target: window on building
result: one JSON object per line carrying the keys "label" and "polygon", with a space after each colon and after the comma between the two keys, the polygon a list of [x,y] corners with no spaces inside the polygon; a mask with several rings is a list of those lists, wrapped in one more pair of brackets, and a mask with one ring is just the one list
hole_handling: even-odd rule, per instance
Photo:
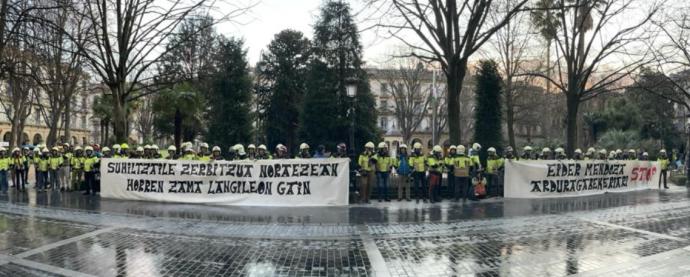
{"label": "window on building", "polygon": [[34,117],[34,122],[37,124],[41,124],[41,119],[40,108],[36,108],[35,110]]}
{"label": "window on building", "polygon": [[381,110],[387,110],[388,108],[387,101],[385,100],[380,100],[380,104],[379,106]]}
{"label": "window on building", "polygon": [[83,115],[81,117],[81,125],[82,129],[85,129],[86,127],[86,117],[87,116]]}
{"label": "window on building", "polygon": [[88,96],[85,95],[82,99],[82,103],[81,108],[84,110],[88,109],[87,108]]}
{"label": "window on building", "polygon": [[382,117],[380,120],[380,128],[384,130],[387,130],[388,123],[388,119],[386,117]]}

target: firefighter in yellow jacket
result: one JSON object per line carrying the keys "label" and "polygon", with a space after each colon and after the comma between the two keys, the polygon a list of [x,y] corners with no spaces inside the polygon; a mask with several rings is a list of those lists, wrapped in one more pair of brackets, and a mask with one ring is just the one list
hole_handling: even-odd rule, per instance
{"label": "firefighter in yellow jacket", "polygon": [[502,195],[502,190],[501,185],[499,181],[499,172],[503,165],[503,159],[498,156],[494,147],[487,148],[488,155],[486,165],[486,176],[489,181],[488,183],[487,196],[498,196]]}
{"label": "firefighter in yellow jacket", "polygon": [[454,172],[451,173],[455,180],[455,187],[451,188],[452,196],[456,202],[461,196],[465,201],[470,195],[470,185],[469,174],[472,163],[471,159],[465,155],[465,148],[463,145],[459,145],[456,147],[457,155],[453,160],[454,166]]}
{"label": "firefighter in yellow jacket", "polygon": [[88,194],[96,195],[96,168],[99,163],[99,159],[94,155],[92,146],[85,146],[85,156],[83,159],[83,168],[85,181],[86,185],[86,189],[83,195],[90,195]]}
{"label": "firefighter in yellow jacket", "polygon": [[443,150],[440,145],[435,145],[432,149],[432,153],[426,160],[426,164],[428,168],[429,178],[429,198],[431,203],[436,202],[440,202],[440,188],[442,179],[442,175],[444,167],[444,162],[442,154]]}
{"label": "firefighter in yellow jacket", "polygon": [[375,161],[376,166],[377,188],[377,197],[380,203],[382,201],[390,202],[388,190],[390,177],[390,172],[394,163],[394,159],[389,155],[387,143],[381,142],[378,146],[378,152],[373,158]]}
{"label": "firefighter in yellow jacket", "polygon": [[365,145],[365,151],[360,154],[358,158],[358,162],[360,178],[360,186],[359,190],[360,194],[360,202],[365,203],[369,203],[370,189],[375,181],[375,165],[372,159],[375,154],[374,149],[375,146],[373,142],[367,142]]}
{"label": "firefighter in yellow jacket", "polygon": [[427,198],[428,192],[425,178],[426,170],[426,158],[422,152],[422,147],[421,143],[417,142],[413,146],[413,151],[409,159],[410,166],[412,167],[413,173],[412,172],[414,186],[415,188],[416,200],[417,204],[421,198],[425,202],[427,202]]}

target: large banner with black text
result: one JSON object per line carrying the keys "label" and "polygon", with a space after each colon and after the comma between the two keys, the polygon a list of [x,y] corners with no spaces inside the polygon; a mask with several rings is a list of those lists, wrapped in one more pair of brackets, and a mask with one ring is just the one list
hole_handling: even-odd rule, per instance
{"label": "large banner with black text", "polygon": [[568,197],[601,194],[609,192],[622,192],[657,188],[660,172],[657,162],[646,161],[604,160],[573,161],[569,160],[520,161],[506,160],[505,165],[504,194],[506,198],[531,198]]}
{"label": "large banner with black text", "polygon": [[168,160],[116,159],[101,159],[101,196],[107,198],[168,202],[199,203],[226,205],[269,206],[336,206],[348,204],[349,182],[349,159],[310,159],[235,161],[213,161],[209,162]]}

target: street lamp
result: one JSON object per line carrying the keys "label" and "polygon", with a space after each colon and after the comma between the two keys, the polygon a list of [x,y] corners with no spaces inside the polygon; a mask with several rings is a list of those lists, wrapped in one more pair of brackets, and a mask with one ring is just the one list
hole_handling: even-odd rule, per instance
{"label": "street lamp", "polygon": [[355,131],[355,103],[357,91],[357,84],[355,80],[349,80],[346,86],[346,94],[350,99],[351,106],[348,112],[351,119],[350,134],[349,142],[352,155],[351,154],[353,161],[356,154],[355,149],[354,133]]}

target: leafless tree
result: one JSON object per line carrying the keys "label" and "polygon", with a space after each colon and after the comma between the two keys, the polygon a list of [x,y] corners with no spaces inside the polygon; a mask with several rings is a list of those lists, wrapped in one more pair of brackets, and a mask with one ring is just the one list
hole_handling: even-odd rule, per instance
{"label": "leafless tree", "polygon": [[140,98],[137,102],[134,119],[136,120],[135,127],[138,132],[139,132],[145,143],[153,142],[154,127],[153,129],[154,123],[153,102],[153,98],[150,94],[148,96]]}
{"label": "leafless tree", "polygon": [[6,51],[5,56],[8,65],[6,93],[6,100],[0,101],[4,111],[11,124],[11,134],[9,143],[10,147],[21,145],[21,140],[25,124],[27,119],[32,113],[32,103],[33,95],[36,91],[36,85],[30,77],[28,73],[30,70],[26,63],[33,59],[33,54],[22,50],[18,45],[12,45],[13,52]]}
{"label": "leafless tree", "polygon": [[[532,72],[531,75],[540,77],[551,83],[566,99],[566,151],[571,155],[577,146],[577,123],[580,104],[604,92],[619,89],[614,86],[650,61],[647,51],[636,51],[644,40],[648,40],[652,35],[646,27],[659,8],[658,3],[653,3],[648,10],[642,10],[646,5],[642,1],[632,0],[558,0],[554,6],[555,12],[558,16],[560,25],[554,39],[556,51],[555,73],[552,77],[540,72]],[[638,20],[631,20],[632,14],[642,14]]]}
{"label": "leafless tree", "polygon": [[[241,6],[228,2],[221,2],[225,4],[221,11],[212,5],[220,4],[220,1],[202,0],[93,0],[84,2],[82,10],[90,25],[86,28],[87,40],[79,44],[81,51],[97,78],[109,88],[113,102],[113,133],[117,141],[125,141],[128,135],[127,120],[127,103],[157,91],[149,86],[154,84],[152,70],[154,66],[160,59],[165,49],[170,50],[177,46],[166,43],[174,31],[187,17],[212,11],[221,12],[207,28],[211,27],[220,22],[229,21],[246,12],[252,6]],[[206,30],[200,27],[199,31]]]}
{"label": "leafless tree", "polygon": [[[499,65],[499,70],[504,80],[503,95],[505,114],[509,145],[516,149],[515,134],[515,127],[517,111],[518,107],[516,102],[517,98],[523,97],[528,91],[524,90],[528,77],[521,75],[529,65],[530,54],[529,47],[535,45],[530,43],[535,39],[535,32],[530,31],[530,18],[528,13],[518,13],[502,28],[498,30],[490,41],[494,51],[498,54],[497,64]],[[498,2],[497,9],[508,12],[519,0],[503,0]],[[496,25],[503,18],[499,14],[492,14],[490,18]]]}
{"label": "leafless tree", "polygon": [[424,119],[429,116],[429,105],[431,101],[430,92],[431,74],[418,59],[410,58],[403,58],[395,60],[395,69],[385,69],[378,72],[388,85],[387,91],[380,92],[394,100],[393,111],[403,138],[403,143],[410,143],[412,134],[416,132]]}
{"label": "leafless tree", "polygon": [[[445,114],[447,114],[450,139],[451,144],[459,144],[462,138],[460,104],[460,98],[470,57],[516,14],[521,10],[528,1],[524,0],[516,1],[514,6],[509,8],[507,12],[497,11],[494,1],[489,0],[367,0],[369,8],[376,11],[383,11],[384,15],[370,16],[376,19],[375,26],[388,29],[388,34],[398,39],[414,50],[411,55],[427,61],[438,62],[445,76],[447,89]],[[502,13],[502,20],[492,21],[487,19],[491,13]],[[409,33],[420,40],[410,39]]]}
{"label": "leafless tree", "polygon": [[[83,42],[85,25],[84,18],[81,13],[73,12],[75,3],[70,0],[43,0],[41,4],[56,8],[37,10],[35,16],[43,19],[49,24],[35,24],[31,31],[31,36],[27,38],[35,55],[39,57],[36,63],[32,63],[32,76],[42,92],[34,95],[36,105],[49,130],[46,140],[48,145],[56,143],[61,128],[67,130],[71,128],[71,121],[62,119],[70,119],[72,111],[70,103],[80,90],[80,85],[88,76],[83,70],[84,60],[78,50],[77,43]],[[69,32],[68,36],[64,32]],[[69,137],[68,131],[66,137]]]}

